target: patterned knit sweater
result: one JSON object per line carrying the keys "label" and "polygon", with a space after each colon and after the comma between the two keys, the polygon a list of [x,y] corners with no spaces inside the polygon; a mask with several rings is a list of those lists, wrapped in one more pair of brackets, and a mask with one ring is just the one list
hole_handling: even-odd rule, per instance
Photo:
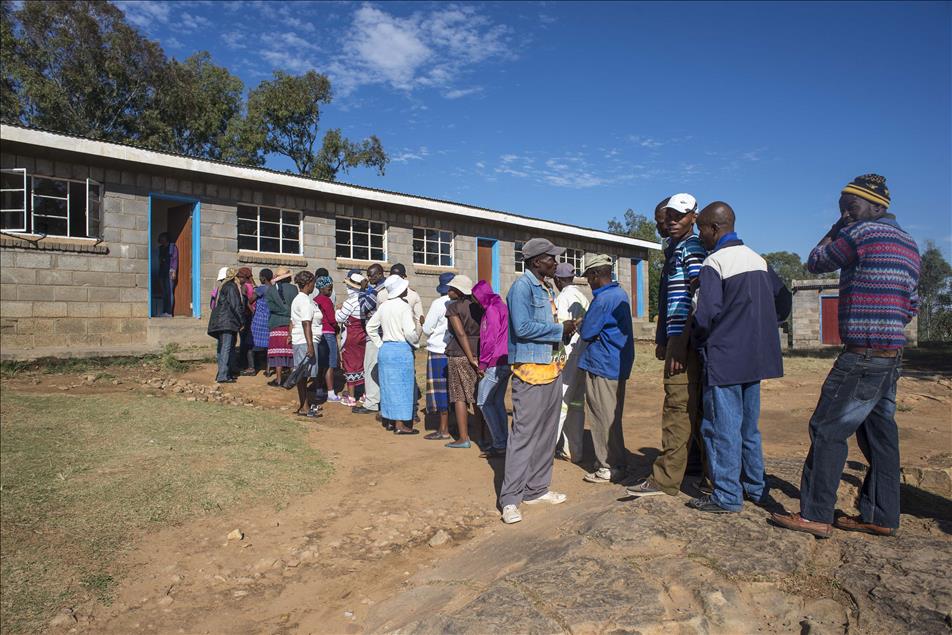
{"label": "patterned knit sweater", "polygon": [[839,334],[844,345],[878,349],[901,349],[906,342],[903,330],[917,312],[918,302],[917,288],[920,268],[920,257],[916,243],[895,221],[895,216],[887,215],[875,221],[857,222],[842,229],[833,241],[815,247],[808,258],[807,269],[813,273],[823,273],[841,270],[839,284]]}

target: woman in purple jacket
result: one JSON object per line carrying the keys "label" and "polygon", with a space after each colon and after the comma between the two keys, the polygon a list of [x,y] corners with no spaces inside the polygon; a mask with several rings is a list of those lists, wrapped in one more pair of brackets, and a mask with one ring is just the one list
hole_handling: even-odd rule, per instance
{"label": "woman in purple jacket", "polygon": [[480,327],[480,339],[479,370],[481,378],[477,387],[477,403],[490,429],[492,437],[492,446],[483,453],[484,458],[496,458],[505,457],[508,435],[508,415],[505,405],[505,395],[511,373],[508,362],[508,309],[503,299],[495,293],[488,282],[481,280],[473,288],[473,296],[483,308],[484,312]]}

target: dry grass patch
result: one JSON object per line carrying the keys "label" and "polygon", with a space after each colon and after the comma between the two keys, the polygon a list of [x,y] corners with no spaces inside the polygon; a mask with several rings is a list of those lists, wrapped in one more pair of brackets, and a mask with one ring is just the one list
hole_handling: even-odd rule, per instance
{"label": "dry grass patch", "polygon": [[306,431],[296,422],[278,414],[246,408],[128,394],[98,396],[26,395],[4,388],[0,411],[0,537],[0,580],[3,590],[0,606],[4,632],[41,631],[58,609],[93,599],[108,603],[122,574],[122,555],[133,547],[138,533],[174,525],[194,516],[265,501],[281,506],[293,495],[312,490],[329,472],[328,466],[306,442]]}

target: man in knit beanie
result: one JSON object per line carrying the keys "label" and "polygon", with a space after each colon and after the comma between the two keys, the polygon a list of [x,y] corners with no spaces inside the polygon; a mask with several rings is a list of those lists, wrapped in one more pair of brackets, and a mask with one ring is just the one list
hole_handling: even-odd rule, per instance
{"label": "man in knit beanie", "polygon": [[[825,381],[810,423],[811,446],[802,473],[799,514],[774,513],[771,519],[780,526],[826,538],[832,534],[832,527],[882,536],[895,536],[899,523],[900,465],[895,396],[905,338],[904,329],[917,311],[920,258],[916,243],[897,223],[894,215],[887,211],[891,201],[884,177],[871,173],[856,178],[843,188],[839,203],[841,217],[809,255],[807,267],[812,274],[839,271],[839,332],[844,348]],[[860,493],[858,516],[835,515],[837,491],[848,452],[848,442],[853,433],[869,464]]]}

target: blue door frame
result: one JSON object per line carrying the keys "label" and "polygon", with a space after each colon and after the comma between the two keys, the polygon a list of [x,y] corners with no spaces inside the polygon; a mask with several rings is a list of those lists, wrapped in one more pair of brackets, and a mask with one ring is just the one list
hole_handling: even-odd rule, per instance
{"label": "blue door frame", "polygon": [[192,309],[193,317],[200,318],[202,309],[201,282],[201,210],[200,201],[194,198],[150,192],[148,205],[149,267],[148,285],[149,305],[149,317],[155,317],[152,310],[153,258],[153,234],[152,230],[153,208],[153,199],[158,200],[193,204],[192,217],[192,269],[191,273],[192,285]]}
{"label": "blue door frame", "polygon": [[477,239],[477,246],[480,241],[492,242],[492,277],[491,284],[495,293],[502,295],[500,287],[500,270],[499,247],[499,243],[498,239],[478,236]]}
{"label": "blue door frame", "polygon": [[632,260],[636,262],[636,272],[635,287],[637,290],[637,302],[634,308],[635,312],[635,317],[641,318],[646,316],[646,295],[649,290],[645,287],[644,283],[647,273],[647,260],[633,258]]}

